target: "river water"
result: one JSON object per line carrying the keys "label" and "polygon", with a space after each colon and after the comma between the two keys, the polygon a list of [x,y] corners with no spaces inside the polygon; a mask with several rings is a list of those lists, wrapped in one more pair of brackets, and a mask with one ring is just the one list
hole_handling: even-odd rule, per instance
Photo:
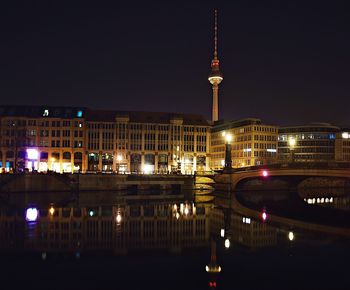
{"label": "river water", "polygon": [[[347,276],[350,256],[350,244],[347,238],[275,224],[261,218],[239,214],[228,207],[216,193],[198,196],[193,200],[185,200],[176,196],[154,197],[150,198],[135,196],[129,198],[110,192],[80,193],[79,198],[70,196],[70,193],[26,194],[2,197],[0,211],[0,289],[350,289],[350,283]],[[251,192],[235,194],[242,203],[258,211],[263,208],[270,213],[286,214],[293,218],[337,226],[340,217],[346,219],[349,212],[347,196],[324,196],[314,192],[305,197],[295,193],[275,192],[272,198],[265,198],[272,193]],[[220,268],[220,272],[215,274],[206,272],[206,266]],[[340,225],[348,228],[348,219]]]}

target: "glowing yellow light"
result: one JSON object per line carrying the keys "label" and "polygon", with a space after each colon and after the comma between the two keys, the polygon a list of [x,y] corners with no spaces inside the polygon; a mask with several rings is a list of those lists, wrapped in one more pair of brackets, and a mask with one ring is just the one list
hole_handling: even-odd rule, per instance
{"label": "glowing yellow light", "polygon": [[119,162],[123,160],[121,159],[123,159],[121,155],[119,155],[121,154],[117,155],[117,161]]}
{"label": "glowing yellow light", "polygon": [[232,135],[230,134],[226,134],[225,137],[226,142],[230,143],[232,140]]}
{"label": "glowing yellow light", "polygon": [[50,215],[54,215],[55,210],[53,206],[51,206],[49,210]]}
{"label": "glowing yellow light", "polygon": [[180,213],[183,214],[184,210],[184,205],[182,202],[180,205]]}
{"label": "glowing yellow light", "polygon": [[222,133],[222,137],[225,137],[226,133],[226,131],[223,131]]}
{"label": "glowing yellow light", "polygon": [[189,214],[189,210],[187,206],[186,206],[184,210],[184,214],[187,215]]}
{"label": "glowing yellow light", "polygon": [[179,219],[180,215],[177,211],[176,215],[176,219]]}
{"label": "glowing yellow light", "polygon": [[290,137],[288,140],[289,146],[294,147],[296,145],[296,141],[294,137]]}

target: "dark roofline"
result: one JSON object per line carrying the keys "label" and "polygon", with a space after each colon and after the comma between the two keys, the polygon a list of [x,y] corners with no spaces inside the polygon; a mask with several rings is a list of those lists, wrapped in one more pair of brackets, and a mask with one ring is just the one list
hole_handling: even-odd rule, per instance
{"label": "dark roofline", "polygon": [[[88,121],[111,122],[115,122],[116,117],[129,117],[131,122],[150,123],[160,123],[169,124],[171,120],[182,119],[184,125],[192,125],[211,126],[204,116],[197,114],[178,113],[158,112],[132,111],[101,110],[92,109],[84,107],[49,106],[26,106],[7,105],[3,106],[0,106],[0,116],[11,116],[20,117],[39,118],[43,117],[48,118],[80,118],[77,116],[78,110],[83,112],[82,118]],[[49,116],[44,116],[44,110],[49,110]]]}

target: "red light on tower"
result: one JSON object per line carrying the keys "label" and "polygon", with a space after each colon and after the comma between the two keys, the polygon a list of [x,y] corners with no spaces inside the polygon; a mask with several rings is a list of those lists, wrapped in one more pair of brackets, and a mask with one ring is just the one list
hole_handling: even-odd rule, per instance
{"label": "red light on tower", "polygon": [[269,175],[267,170],[263,170],[262,173],[263,178],[264,177],[268,177],[268,175]]}

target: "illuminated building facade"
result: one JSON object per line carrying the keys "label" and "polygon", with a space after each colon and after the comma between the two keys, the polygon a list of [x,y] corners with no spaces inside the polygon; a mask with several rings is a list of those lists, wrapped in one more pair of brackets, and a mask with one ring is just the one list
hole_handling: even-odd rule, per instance
{"label": "illuminated building facade", "polygon": [[249,166],[269,164],[275,163],[277,159],[277,126],[262,124],[260,119],[249,118],[235,121],[217,123],[212,127],[211,136],[211,168],[217,170],[223,168],[225,159],[225,138],[223,137],[223,133],[232,135],[232,139],[231,143],[232,147],[232,164],[234,168]]}
{"label": "illuminated building facade", "polygon": [[346,129],[342,129],[340,133],[339,131],[336,135],[335,146],[335,159],[336,161],[345,162],[350,162],[350,129],[348,128]]}
{"label": "illuminated building facade", "polygon": [[0,108],[1,128],[1,149],[0,154],[1,168],[6,171],[25,168],[29,170],[65,172],[89,171],[120,172],[157,173],[178,172],[191,174],[195,171],[209,170],[209,152],[210,126],[203,116],[184,114],[106,111],[92,110],[84,108],[50,107],[28,107],[4,106]]}
{"label": "illuminated building facade", "polygon": [[[279,128],[278,133],[278,157],[281,162],[286,162],[291,161],[291,157],[293,153],[293,161],[298,162],[324,162],[335,161],[335,154],[336,150],[335,148],[337,135],[339,140],[339,145],[343,144],[340,132],[340,128],[327,123],[312,123],[307,125],[283,127]],[[291,138],[295,143],[292,147],[290,143]]]}

